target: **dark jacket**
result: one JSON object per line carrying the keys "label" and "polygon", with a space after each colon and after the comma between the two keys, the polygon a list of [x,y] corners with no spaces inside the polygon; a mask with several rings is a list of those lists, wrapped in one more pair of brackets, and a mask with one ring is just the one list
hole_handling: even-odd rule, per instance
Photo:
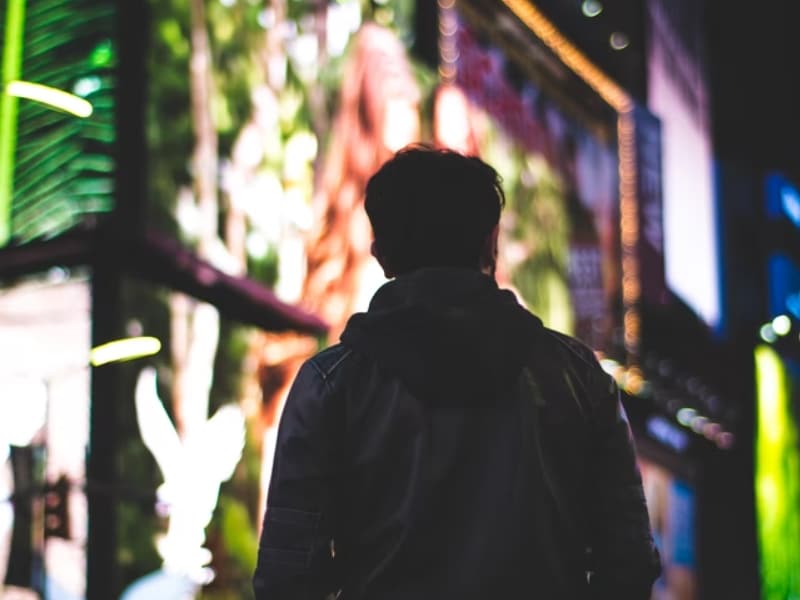
{"label": "dark jacket", "polygon": [[604,373],[589,349],[571,338],[547,329],[489,277],[466,269],[430,269],[403,276],[381,287],[366,313],[353,315],[339,343],[307,361],[299,372],[282,415],[254,586],[258,600],[321,599],[340,589],[342,600],[543,598],[576,600],[581,598],[646,599],[659,570],[629,430],[613,380]]}

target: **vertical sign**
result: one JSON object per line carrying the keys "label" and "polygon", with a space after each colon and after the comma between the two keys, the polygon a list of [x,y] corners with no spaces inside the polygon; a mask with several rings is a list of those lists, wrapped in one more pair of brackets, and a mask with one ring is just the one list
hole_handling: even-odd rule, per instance
{"label": "vertical sign", "polygon": [[635,129],[635,148],[637,181],[637,196],[639,204],[639,268],[643,300],[648,304],[657,305],[666,303],[668,297],[665,279],[661,155],[661,122],[644,107],[638,106],[634,109]]}

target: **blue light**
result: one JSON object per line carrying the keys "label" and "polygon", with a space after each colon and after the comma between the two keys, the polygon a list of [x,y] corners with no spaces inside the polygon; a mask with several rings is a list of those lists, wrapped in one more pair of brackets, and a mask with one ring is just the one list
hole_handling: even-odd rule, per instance
{"label": "blue light", "polygon": [[781,205],[785,214],[792,222],[795,226],[800,227],[800,193],[793,187],[789,185],[785,185],[780,189]]}
{"label": "blue light", "polygon": [[675,426],[662,416],[652,416],[647,419],[646,424],[646,429],[651,436],[658,441],[678,452],[682,452],[688,447],[690,439],[687,433]]}

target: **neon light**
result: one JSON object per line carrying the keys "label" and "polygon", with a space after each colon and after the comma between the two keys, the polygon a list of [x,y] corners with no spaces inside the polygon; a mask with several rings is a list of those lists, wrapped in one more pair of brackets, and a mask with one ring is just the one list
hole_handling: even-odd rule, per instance
{"label": "neon light", "polygon": [[11,81],[6,84],[5,91],[7,95],[33,100],[54,108],[82,118],[88,117],[92,114],[93,108],[90,102],[73,94],[44,85],[22,81]]}
{"label": "neon light", "polygon": [[[11,204],[13,192],[14,160],[16,148],[18,99],[13,96],[2,94],[0,98],[0,247],[7,243],[11,234]],[[9,0],[7,6],[3,46],[2,75],[4,85],[9,81],[19,78],[22,66],[22,55],[26,0]]]}
{"label": "neon light", "polygon": [[761,345],[755,351],[757,397],[756,464],[755,481],[762,598],[766,600],[781,600],[800,596],[800,504],[800,453],[796,425],[793,419],[789,390],[789,383],[782,361],[776,352],[767,346]]}
{"label": "neon light", "polygon": [[161,348],[161,343],[157,338],[145,336],[143,337],[135,337],[116,340],[91,348],[89,362],[94,366],[98,366],[113,362],[122,362],[134,359],[153,355],[158,353]]}

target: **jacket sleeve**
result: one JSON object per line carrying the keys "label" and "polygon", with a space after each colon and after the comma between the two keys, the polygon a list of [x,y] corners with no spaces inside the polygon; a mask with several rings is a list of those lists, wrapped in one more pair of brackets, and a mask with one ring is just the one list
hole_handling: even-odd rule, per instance
{"label": "jacket sleeve", "polygon": [[277,444],[253,583],[256,600],[319,600],[336,591],[332,545],[335,517],[333,513],[333,493],[337,435],[332,426],[330,392],[323,375],[311,360],[301,368],[289,393],[279,425]]}
{"label": "jacket sleeve", "polygon": [[593,597],[623,600],[645,600],[649,598],[652,586],[661,569],[658,552],[654,544],[631,432],[620,398],[616,383],[598,367],[592,375],[594,396],[594,418],[590,457],[593,462],[590,467],[591,502],[590,513],[590,541],[594,571],[591,580]]}

